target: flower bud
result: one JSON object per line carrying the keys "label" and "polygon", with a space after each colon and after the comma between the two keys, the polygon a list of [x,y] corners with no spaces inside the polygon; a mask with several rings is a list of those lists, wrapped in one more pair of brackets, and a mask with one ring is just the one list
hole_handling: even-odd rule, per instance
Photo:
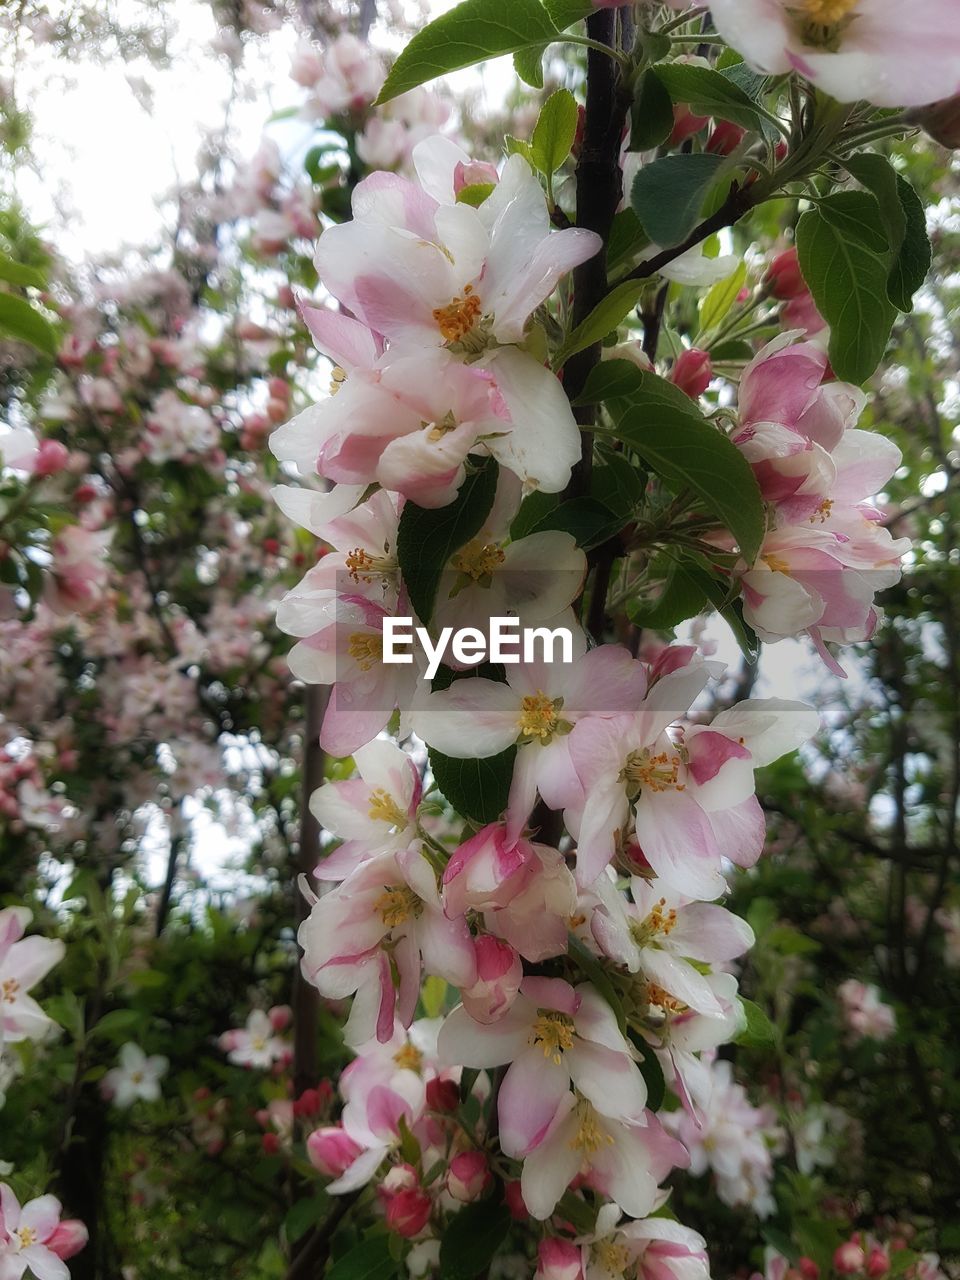
{"label": "flower bud", "polygon": [[388,1228],[405,1238],[412,1238],[421,1232],[429,1219],[432,1208],[431,1198],[420,1185],[416,1171],[409,1164],[400,1164],[390,1170],[379,1188],[379,1193],[385,1207],[385,1217]]}
{"label": "flower bud", "polygon": [[486,1158],[481,1151],[468,1151],[455,1156],[450,1162],[446,1182],[446,1189],[453,1198],[463,1203],[469,1203],[478,1199],[487,1191],[493,1181]]}
{"label": "flower bud", "polygon": [[835,1270],[842,1275],[851,1275],[862,1271],[866,1260],[864,1252],[860,1245],[853,1240],[848,1240],[837,1248],[833,1257],[833,1265]]}
{"label": "flower bud", "polygon": [[675,385],[692,399],[696,399],[705,392],[712,378],[712,365],[709,353],[696,348],[690,348],[682,352],[674,364],[670,380]]}
{"label": "flower bud", "polygon": [[788,300],[799,297],[807,292],[807,287],[800,270],[797,249],[794,247],[786,250],[777,255],[770,264],[766,273],[765,280],[773,296],[781,300]]}
{"label": "flower bud", "polygon": [[318,1129],[309,1135],[306,1142],[307,1152],[311,1164],[327,1177],[339,1178],[361,1153],[361,1149],[344,1131],[339,1124]]}
{"label": "flower bud", "polygon": [[919,124],[931,138],[948,149],[960,149],[960,95],[915,110],[909,113],[908,119],[913,123]]}
{"label": "flower bud", "polygon": [[667,145],[672,148],[678,146],[688,138],[696,134],[707,124],[709,117],[705,116],[694,115],[686,104],[677,103],[673,108],[674,126]]}
{"label": "flower bud", "polygon": [[798,1258],[797,1267],[804,1279],[805,1280],[819,1280],[820,1273],[820,1269],[818,1265],[811,1257],[805,1255]]}
{"label": "flower bud", "polygon": [[582,1280],[582,1260],[581,1249],[571,1241],[555,1237],[542,1240],[538,1248],[538,1263],[534,1280]]}
{"label": "flower bud", "polygon": [[731,155],[739,145],[745,135],[745,130],[739,126],[728,121],[719,121],[709,136],[706,146],[706,150],[711,153],[723,156]]}
{"label": "flower bud", "polygon": [[473,941],[477,965],[477,981],[469,988],[461,990],[461,999],[466,1010],[475,1021],[485,1024],[494,1022],[506,1013],[516,998],[523,975],[522,965],[519,955],[508,943],[485,934]]}
{"label": "flower bud", "polygon": [[279,1134],[272,1132],[262,1134],[261,1143],[264,1153],[271,1156],[279,1153],[281,1145]]}
{"label": "flower bud", "polygon": [[468,163],[458,162],[455,168],[453,182],[455,195],[459,198],[462,192],[471,187],[495,187],[499,181],[499,175],[495,166],[486,162],[478,161],[472,161]]}
{"label": "flower bud", "polygon": [[890,1260],[885,1250],[880,1245],[874,1245],[869,1252],[866,1265],[866,1273],[873,1280],[877,1280],[881,1277],[885,1276],[890,1269]]}
{"label": "flower bud", "polygon": [[62,1260],[68,1259],[82,1250],[88,1242],[89,1234],[85,1225],[80,1220],[69,1219],[59,1222],[51,1235],[43,1242],[46,1248],[55,1254]]}
{"label": "flower bud", "polygon": [[66,446],[59,441],[52,439],[45,439],[40,442],[33,464],[33,473],[39,477],[52,476],[65,468],[69,460],[69,451]]}
{"label": "flower bud", "polygon": [[292,1009],[287,1005],[271,1007],[268,1011],[268,1016],[272,1029],[277,1032],[282,1032],[286,1027],[290,1025],[292,1018]]}
{"label": "flower bud", "polygon": [[523,1198],[521,1184],[518,1180],[504,1183],[504,1199],[512,1218],[516,1221],[524,1221],[530,1216]]}
{"label": "flower bud", "polygon": [[436,1078],[429,1081],[426,1086],[426,1103],[429,1110],[439,1112],[453,1112],[458,1108],[460,1100],[458,1084],[454,1080],[440,1078]]}
{"label": "flower bud", "polygon": [[293,1107],[294,1115],[300,1117],[310,1117],[318,1115],[323,1107],[323,1100],[318,1089],[307,1088],[294,1102]]}

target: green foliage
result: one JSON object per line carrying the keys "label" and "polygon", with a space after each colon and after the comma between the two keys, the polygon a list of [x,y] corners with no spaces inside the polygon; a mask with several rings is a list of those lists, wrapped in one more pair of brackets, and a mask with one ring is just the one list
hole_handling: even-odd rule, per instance
{"label": "green foliage", "polygon": [[429,751],[430,766],[439,789],[457,812],[479,824],[486,824],[497,820],[505,810],[512,777],[516,747],[511,747],[500,754],[482,759],[460,759],[447,756],[433,749]]}
{"label": "green foliage", "polygon": [[[32,305],[23,298],[14,294],[0,292],[0,331],[7,336],[26,343],[46,355],[54,356],[57,350],[58,342],[55,330],[48,320]],[[0,277],[4,273],[0,269]]]}
{"label": "green foliage", "polygon": [[558,37],[558,31],[540,0],[463,0],[459,4],[420,30],[405,47],[390,70],[377,101],[382,104],[411,89],[447,73],[499,55],[512,54],[532,46],[544,46]]}
{"label": "green foliage", "polygon": [[544,103],[532,135],[531,152],[534,163],[539,171],[546,177],[548,184],[552,184],[553,175],[563,164],[569,155],[576,133],[578,118],[577,103],[572,93],[565,89],[557,89]]}
{"label": "green foliage", "polygon": [[486,1271],[506,1237],[511,1221],[510,1213],[506,1205],[494,1198],[465,1206],[452,1220],[441,1241],[440,1258],[440,1280],[470,1280]]}
{"label": "green foliage", "polygon": [[705,152],[664,156],[641,169],[634,180],[630,195],[632,208],[651,241],[660,246],[667,247],[682,243],[696,226],[708,194],[726,162],[725,157]]}
{"label": "green foliage", "polygon": [[436,593],[442,573],[451,555],[478,534],[491,510],[497,486],[498,465],[491,457],[470,470],[455,500],[444,507],[432,509],[421,508],[409,501],[405,504],[398,529],[397,548],[398,559],[413,607],[424,625],[428,624],[432,615]]}

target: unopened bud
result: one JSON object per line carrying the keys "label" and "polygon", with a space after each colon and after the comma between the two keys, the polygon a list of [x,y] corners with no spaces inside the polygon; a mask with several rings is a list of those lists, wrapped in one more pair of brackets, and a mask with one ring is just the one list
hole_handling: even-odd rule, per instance
{"label": "unopened bud", "polygon": [[436,1078],[429,1081],[426,1086],[426,1102],[429,1110],[439,1112],[452,1112],[456,1110],[460,1103],[459,1087],[455,1081],[448,1079]]}
{"label": "unopened bud", "polygon": [[479,1151],[468,1151],[455,1156],[450,1162],[446,1183],[447,1190],[453,1198],[463,1203],[470,1203],[480,1198],[488,1189],[492,1182],[492,1177],[486,1157]]}
{"label": "unopened bud", "polygon": [[69,1219],[59,1222],[51,1235],[43,1242],[46,1248],[63,1260],[68,1259],[82,1250],[87,1244],[89,1237],[89,1233],[85,1225],[80,1220]]}
{"label": "unopened bud", "polygon": [[709,353],[696,348],[691,348],[682,352],[674,364],[670,379],[675,385],[692,399],[696,399],[705,392],[712,378],[712,365]]}
{"label": "unopened bud", "polygon": [[306,1143],[308,1158],[315,1168],[327,1177],[339,1178],[361,1153],[361,1148],[345,1132],[340,1125],[319,1128],[309,1135]]}
{"label": "unopened bud", "polygon": [[582,1258],[581,1249],[571,1241],[555,1237],[542,1240],[538,1248],[538,1263],[534,1280],[582,1280]]}
{"label": "unopened bud", "polygon": [[833,1268],[842,1275],[852,1275],[862,1271],[864,1267],[866,1259],[863,1249],[854,1240],[848,1240],[837,1248],[833,1257]]}

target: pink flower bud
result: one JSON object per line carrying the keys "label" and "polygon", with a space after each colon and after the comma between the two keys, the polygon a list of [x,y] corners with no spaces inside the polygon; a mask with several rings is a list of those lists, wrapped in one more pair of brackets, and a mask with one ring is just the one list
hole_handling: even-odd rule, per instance
{"label": "pink flower bud", "polygon": [[339,1124],[318,1129],[309,1135],[306,1142],[308,1158],[315,1168],[328,1177],[339,1178],[361,1153],[361,1149],[344,1131]]}
{"label": "pink flower bud", "polygon": [[879,1277],[885,1276],[890,1269],[890,1260],[885,1250],[880,1245],[874,1245],[871,1249],[867,1259],[866,1268],[867,1275],[874,1280],[879,1280]]}
{"label": "pink flower bud", "polygon": [[65,468],[69,460],[70,454],[66,446],[57,440],[45,439],[40,442],[33,466],[33,471],[36,476],[42,477],[54,475]]}
{"label": "pink flower bud", "polygon": [[863,1249],[854,1240],[848,1240],[837,1248],[833,1257],[833,1265],[835,1270],[842,1275],[852,1275],[863,1270],[866,1259]]}
{"label": "pink flower bud", "polygon": [[508,943],[485,934],[473,941],[477,965],[477,980],[470,988],[460,991],[465,1009],[475,1021],[485,1024],[494,1022],[505,1014],[516,998],[523,975],[522,965],[519,955]]}
{"label": "pink flower bud", "polygon": [[412,1238],[421,1232],[429,1219],[432,1208],[430,1196],[421,1188],[417,1187],[391,1194],[386,1198],[385,1217],[388,1228],[405,1238]]}
{"label": "pink flower bud", "polygon": [[287,1005],[271,1007],[268,1011],[268,1016],[272,1029],[277,1032],[281,1032],[289,1026],[292,1020],[292,1009]]}
{"label": "pink flower bud", "polygon": [[791,248],[782,252],[773,259],[767,271],[765,279],[774,297],[784,301],[799,297],[807,292],[807,287],[799,268],[798,253],[796,248]]}
{"label": "pink flower bud", "polygon": [[436,1078],[429,1081],[426,1086],[426,1102],[429,1110],[439,1112],[453,1112],[458,1108],[460,1099],[459,1094],[459,1087],[455,1081],[448,1079]]}
{"label": "pink flower bud", "polygon": [[320,1091],[316,1089],[306,1089],[294,1103],[293,1108],[295,1117],[311,1117],[319,1114],[323,1106],[323,1101]]}
{"label": "pink flower bud", "polygon": [[82,1250],[88,1242],[89,1234],[85,1225],[79,1220],[68,1219],[59,1222],[51,1235],[43,1242],[46,1248],[57,1255],[62,1261],[68,1259]]}
{"label": "pink flower bud", "polygon": [[499,175],[495,166],[486,162],[478,161],[472,161],[468,163],[458,162],[454,171],[454,192],[458,197],[464,189],[474,186],[496,186],[499,181]]}
{"label": "pink flower bud", "polygon": [[688,138],[699,132],[707,124],[709,117],[694,115],[686,104],[679,104],[674,105],[674,127],[667,144],[670,148],[678,146]]}
{"label": "pink flower bud", "polygon": [[705,392],[712,378],[712,366],[709,353],[695,348],[691,348],[682,352],[674,365],[671,375],[671,382],[692,399],[696,399]]}
{"label": "pink flower bud", "polygon": [[517,1221],[524,1221],[530,1216],[523,1199],[520,1181],[511,1181],[504,1184],[504,1199],[512,1218]]}
{"label": "pink flower bud", "polygon": [[463,1203],[469,1203],[478,1199],[487,1191],[493,1181],[486,1158],[481,1151],[462,1152],[450,1161],[446,1183],[447,1190],[453,1198]]}
{"label": "pink flower bud", "polygon": [[798,1269],[805,1280],[819,1280],[820,1273],[820,1269],[817,1263],[811,1258],[807,1256],[802,1256],[798,1258],[797,1265]]}
{"label": "pink flower bud", "polygon": [[708,152],[724,156],[730,155],[739,145],[745,135],[745,130],[739,126],[728,121],[719,121],[709,137],[706,148]]}
{"label": "pink flower bud", "polygon": [[582,1260],[581,1249],[571,1241],[555,1237],[542,1240],[538,1248],[538,1263],[534,1280],[582,1280]]}
{"label": "pink flower bud", "polygon": [[262,1148],[265,1154],[270,1155],[275,1155],[279,1153],[281,1145],[279,1134],[268,1132],[262,1135],[261,1142]]}

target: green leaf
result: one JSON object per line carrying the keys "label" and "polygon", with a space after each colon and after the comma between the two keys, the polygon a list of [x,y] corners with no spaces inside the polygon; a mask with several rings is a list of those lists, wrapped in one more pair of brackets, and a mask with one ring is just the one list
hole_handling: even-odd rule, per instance
{"label": "green leaf", "polygon": [[504,139],[505,148],[508,155],[519,154],[523,156],[533,167],[534,164],[531,144],[526,141],[507,134]]}
{"label": "green leaf", "polygon": [[932,262],[932,250],[926,227],[926,217],[923,203],[914,188],[901,176],[897,174],[897,188],[905,219],[905,230],[902,243],[896,256],[887,281],[887,293],[890,300],[900,311],[909,312],[913,310],[913,296],[924,282]]}
{"label": "green leaf", "polygon": [[721,432],[693,414],[665,404],[656,404],[652,407],[635,405],[622,414],[614,434],[635,450],[674,491],[690,488],[697,494],[704,505],[734,537],[744,558],[752,565],[758,553],[765,533],[765,510],[758,484],[748,463],[736,446]]}
{"label": "green leaf", "polygon": [[385,1235],[369,1236],[331,1265],[326,1274],[326,1280],[386,1280],[396,1274],[397,1265],[390,1252],[389,1238]]}
{"label": "green leaf", "polygon": [[887,234],[889,248],[896,253],[902,244],[906,228],[906,218],[897,187],[897,174],[885,156],[870,152],[861,152],[844,160],[844,166],[860,185],[872,194],[878,203]]}
{"label": "green leaf", "polygon": [[443,1234],[440,1249],[440,1280],[470,1280],[488,1270],[491,1262],[507,1235],[511,1222],[510,1212],[504,1202],[491,1199],[467,1205],[451,1218]]}
{"label": "green leaf", "polygon": [[832,328],[829,348],[830,362],[838,378],[859,384],[869,378],[882,359],[896,314],[887,296],[890,247],[880,208],[873,194],[847,191],[825,198],[801,217],[795,234],[801,271],[822,316]]}
{"label": "green leaf", "polygon": [[597,456],[590,478],[591,496],[621,517],[621,525],[631,518],[644,498],[647,475],[646,471],[623,453],[616,453],[600,443],[597,448]]}
{"label": "green leaf", "polygon": [[663,248],[682,243],[695,228],[706,197],[725,161],[725,157],[708,153],[666,155],[640,170],[634,181],[631,193],[631,206],[652,241]]}
{"label": "green leaf", "polygon": [[140,1027],[143,1019],[139,1011],[132,1009],[119,1009],[110,1011],[100,1018],[91,1031],[91,1036],[101,1036],[115,1040],[125,1038],[132,1032]]}
{"label": "green leaf", "polygon": [[524,498],[510,528],[510,538],[515,541],[531,533],[545,516],[559,505],[561,497],[557,494],[548,494],[538,490]]}
{"label": "green leaf", "polygon": [[594,10],[593,0],[543,0],[543,6],[558,30],[564,30],[575,23],[588,17]]}
{"label": "green leaf", "polygon": [[661,594],[653,601],[644,600],[628,602],[627,609],[628,617],[636,625],[655,630],[668,630],[697,615],[707,602],[707,594],[699,572],[689,561],[668,554],[654,562],[653,568],[655,572],[658,564],[666,564],[666,576]]}
{"label": "green leaf", "polygon": [[706,597],[729,625],[744,656],[750,662],[757,662],[760,652],[760,643],[756,634],[743,617],[742,602],[738,599],[730,600],[729,582],[719,579],[707,568],[688,565],[687,572],[697,577],[705,593]]}
{"label": "green leaf", "polygon": [[545,46],[532,46],[517,51],[513,56],[514,69],[519,79],[527,85],[536,89],[542,89],[544,85],[543,58]]}
{"label": "green leaf", "polygon": [[576,134],[578,119],[578,110],[575,98],[569,90],[561,88],[554,92],[544,103],[532,135],[532,152],[535,165],[548,179],[563,165],[570,153]]}
{"label": "green leaf", "polygon": [[409,501],[405,503],[398,526],[397,547],[398,560],[413,608],[425,626],[429,623],[440,578],[450,556],[479,532],[492,507],[497,484],[498,468],[494,459],[488,458],[468,474],[454,501],[443,508],[424,509]]}
{"label": "green leaf", "polygon": [[631,111],[631,129],[629,149],[635,152],[653,149],[665,141],[671,134],[675,121],[672,97],[655,70],[649,67],[643,74],[637,87]]}
{"label": "green leaf", "polygon": [[608,270],[611,274],[624,266],[629,266],[637,254],[649,244],[649,238],[640,223],[632,209],[626,208],[615,215],[607,247],[607,260]]}
{"label": "green leaf", "polygon": [[429,750],[429,759],[435,780],[442,793],[458,813],[464,817],[483,824],[496,821],[505,810],[511,784],[516,747],[512,746],[500,754],[482,759],[460,759],[447,756],[433,749]]}
{"label": "green leaf", "polygon": [[463,187],[456,195],[457,203],[462,203],[474,207],[478,207],[495,191],[494,183],[477,183]]}
{"label": "green leaf", "polygon": [[710,116],[736,124],[747,130],[762,132],[771,127],[757,104],[730,76],[710,68],[673,62],[657,65],[657,73],[674,102],[688,105],[695,116]]}
{"label": "green leaf", "polygon": [[377,101],[378,106],[409,90],[449,72],[478,63],[488,58],[513,53],[531,46],[544,46],[557,38],[558,30],[539,0],[464,0],[459,4],[424,27],[405,47],[390,70]]}
{"label": "green leaf", "polygon": [[646,285],[646,281],[628,281],[614,288],[572,332],[561,347],[555,359],[555,367],[559,369],[573,355],[598,342],[615,330],[638,302]]}
{"label": "green leaf", "polygon": [[639,1067],[647,1087],[647,1107],[654,1112],[658,1111],[663,1104],[666,1088],[662,1067],[652,1046],[637,1032],[632,1028],[628,1028],[629,1039],[641,1055]]}
{"label": "green leaf", "polygon": [[735,302],[746,280],[747,274],[747,265],[742,261],[731,275],[713,285],[704,298],[700,307],[700,328],[702,333],[707,333],[718,325],[728,313]]}
{"label": "green leaf", "polygon": [[17,340],[22,341],[50,356],[55,356],[58,348],[58,341],[54,328],[31,304],[21,297],[8,293],[0,293],[0,332]]}
{"label": "green leaf", "polygon": [[777,1044],[777,1029],[762,1009],[752,1001],[741,997],[740,1001],[746,1017],[746,1024],[744,1029],[736,1039],[735,1043],[754,1048],[771,1048]]}
{"label": "green leaf", "polygon": [[421,1000],[427,1018],[435,1018],[439,1016],[443,1009],[447,993],[447,984],[444,979],[431,974],[424,980],[421,990]]}
{"label": "green leaf", "polygon": [[302,1238],[308,1229],[318,1221],[320,1214],[320,1208],[316,1199],[311,1197],[297,1201],[288,1212],[284,1221],[284,1233],[288,1242],[292,1245]]}
{"label": "green leaf", "polygon": [[46,283],[45,273],[38,269],[16,261],[0,251],[0,279],[15,285],[25,287],[43,288]]}
{"label": "green leaf", "polygon": [[595,498],[583,497],[563,502],[545,515],[531,532],[541,532],[549,530],[557,530],[570,533],[581,548],[588,550],[605,542],[619,531],[623,523],[623,517]]}

